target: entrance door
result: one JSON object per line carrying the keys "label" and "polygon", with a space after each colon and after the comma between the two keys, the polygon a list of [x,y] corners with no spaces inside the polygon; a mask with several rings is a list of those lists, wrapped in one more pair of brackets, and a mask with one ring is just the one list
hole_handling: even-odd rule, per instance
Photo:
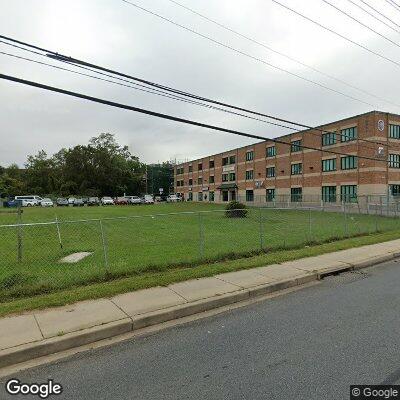
{"label": "entrance door", "polygon": [[230,190],[230,195],[231,201],[236,201],[236,192],[237,191],[233,190],[231,192]]}
{"label": "entrance door", "polygon": [[227,202],[228,200],[228,191],[222,191],[222,201]]}

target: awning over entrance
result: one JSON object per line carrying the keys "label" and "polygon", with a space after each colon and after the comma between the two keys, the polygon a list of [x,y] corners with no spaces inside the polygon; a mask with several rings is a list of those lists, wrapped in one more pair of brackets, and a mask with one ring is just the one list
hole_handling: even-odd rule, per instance
{"label": "awning over entrance", "polygon": [[239,187],[234,183],[224,183],[222,184],[218,187],[216,188],[222,190],[236,189]]}

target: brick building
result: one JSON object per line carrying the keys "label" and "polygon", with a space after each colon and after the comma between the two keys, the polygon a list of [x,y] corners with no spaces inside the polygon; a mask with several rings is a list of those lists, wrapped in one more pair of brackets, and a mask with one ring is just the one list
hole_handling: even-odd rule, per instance
{"label": "brick building", "polygon": [[[174,172],[174,191],[181,194],[185,200],[225,202],[234,199],[242,201],[271,201],[280,196],[285,196],[293,201],[314,197],[328,201],[355,200],[357,196],[372,195],[400,195],[400,115],[374,111],[326,124],[318,127],[326,133],[316,129],[300,131],[276,138],[286,144],[278,143],[268,140],[177,165]],[[303,146],[344,153],[340,155],[304,148]],[[363,159],[356,156],[373,158],[378,160]]]}

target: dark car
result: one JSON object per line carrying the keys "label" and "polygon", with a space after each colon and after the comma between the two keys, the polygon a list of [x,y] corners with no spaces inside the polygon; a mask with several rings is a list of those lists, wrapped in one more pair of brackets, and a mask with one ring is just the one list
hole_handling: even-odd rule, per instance
{"label": "dark car", "polygon": [[114,204],[119,205],[128,205],[129,203],[128,199],[125,197],[118,197],[114,200]]}
{"label": "dark car", "polygon": [[84,206],[84,202],[83,199],[79,198],[76,198],[74,201],[73,206],[76,207]]}
{"label": "dark car", "polygon": [[89,197],[87,203],[88,206],[99,206],[100,204],[99,198],[97,197]]}
{"label": "dark car", "polygon": [[56,201],[56,205],[59,206],[68,206],[69,204],[68,199],[66,198],[58,198]]}
{"label": "dark car", "polygon": [[3,203],[3,207],[8,208],[12,208],[21,207],[21,201],[17,200],[13,199],[15,200],[10,200],[6,201]]}

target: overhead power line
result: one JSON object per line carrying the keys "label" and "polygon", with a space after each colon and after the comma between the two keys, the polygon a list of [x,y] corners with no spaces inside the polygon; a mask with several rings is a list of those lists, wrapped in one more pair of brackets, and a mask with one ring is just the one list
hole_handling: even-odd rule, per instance
{"label": "overhead power line", "polygon": [[[270,138],[230,129],[182,118],[137,107],[111,101],[96,97],[91,96],[81,93],[71,91],[20,78],[4,74],[0,74],[0,79],[6,80],[37,88],[48,91],[54,92],[81,99],[109,106],[136,112],[151,116],[182,123],[214,130],[237,135],[240,136],[265,141],[269,141],[280,144],[291,146],[291,142],[286,142],[280,139]],[[338,155],[349,155],[346,153],[340,152],[328,149],[322,149],[301,144],[299,148],[318,151],[324,153],[328,153]],[[356,158],[382,162],[389,162],[385,159],[363,156],[358,156]]]}
{"label": "overhead power line", "polygon": [[330,2],[327,0],[321,0],[326,4],[327,4],[342,14],[346,16],[360,25],[379,36],[380,37],[394,45],[400,48],[400,44],[391,39],[372,28],[366,24],[365,24],[359,20],[343,10]]}
{"label": "overhead power line", "polygon": [[[46,56],[59,61],[95,72],[92,70],[99,70],[107,73],[106,76],[110,74],[129,79],[151,87],[160,89],[164,91],[169,92],[215,105],[229,108],[237,111],[244,112],[254,115],[293,125],[311,130],[315,130],[322,133],[337,133],[317,127],[314,127],[301,123],[296,122],[286,119],[237,106],[220,101],[204,97],[153,82],[117,71],[61,54],[52,50],[47,49],[25,42],[2,35],[0,35],[0,39],[6,40],[12,42],[10,45],[19,47],[16,44],[27,47],[36,51],[43,52]],[[389,146],[387,143],[360,138],[357,140],[384,146]]]}
{"label": "overhead power line", "polygon": [[400,25],[394,21],[390,18],[388,17],[382,12],[375,8],[366,1],[364,0],[360,0],[361,2],[369,8],[376,12],[376,13],[380,15],[384,18],[389,21],[396,26],[400,28]]}
{"label": "overhead power line", "polygon": [[400,5],[399,5],[395,2],[392,0],[385,0],[386,2],[387,3],[392,6],[392,7],[398,11],[400,11]]}
{"label": "overhead power line", "polygon": [[306,68],[318,73],[323,76],[333,80],[358,91],[362,93],[366,94],[379,100],[399,107],[400,105],[392,102],[372,93],[334,76],[330,74],[324,72],[295,58],[280,51],[276,50],[262,42],[242,33],[239,32],[197,11],[189,7],[174,0],[167,0],[172,3],[194,14],[205,20],[214,24],[219,27],[255,44],[264,48],[276,54],[300,65]]}

